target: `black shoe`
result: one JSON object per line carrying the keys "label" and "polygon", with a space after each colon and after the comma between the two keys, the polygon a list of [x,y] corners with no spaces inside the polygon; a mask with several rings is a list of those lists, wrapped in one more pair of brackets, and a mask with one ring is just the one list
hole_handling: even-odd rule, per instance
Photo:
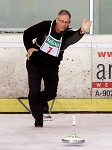
{"label": "black shoe", "polygon": [[48,113],[49,111],[49,107],[48,103],[44,103],[42,107],[43,107],[43,113]]}
{"label": "black shoe", "polygon": [[35,127],[43,127],[43,120],[39,121],[40,120],[35,120]]}

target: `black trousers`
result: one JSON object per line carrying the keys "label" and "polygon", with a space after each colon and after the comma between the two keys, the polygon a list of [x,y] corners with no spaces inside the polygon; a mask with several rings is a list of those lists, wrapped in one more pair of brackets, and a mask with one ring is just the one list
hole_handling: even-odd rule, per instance
{"label": "black trousers", "polygon": [[[47,102],[53,99],[57,96],[57,90],[59,78],[58,73],[59,68],[58,67],[56,68],[41,68],[35,65],[30,63],[31,62],[27,60],[26,65],[27,70],[28,74],[29,91],[28,100],[29,98],[29,103],[32,114],[35,119],[39,120],[43,119],[43,114],[42,105]],[[42,78],[44,82],[44,91],[41,92],[41,82]]]}

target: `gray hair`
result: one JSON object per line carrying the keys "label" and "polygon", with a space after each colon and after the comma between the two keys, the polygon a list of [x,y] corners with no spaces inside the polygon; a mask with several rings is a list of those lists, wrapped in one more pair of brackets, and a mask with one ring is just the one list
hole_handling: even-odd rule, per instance
{"label": "gray hair", "polygon": [[63,15],[68,15],[71,19],[71,15],[69,11],[65,10],[60,10],[58,14],[58,16]]}

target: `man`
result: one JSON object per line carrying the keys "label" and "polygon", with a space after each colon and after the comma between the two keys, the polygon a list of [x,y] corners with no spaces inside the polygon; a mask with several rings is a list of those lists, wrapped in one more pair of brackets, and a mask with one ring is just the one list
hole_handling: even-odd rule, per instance
{"label": "man", "polygon": [[[53,21],[43,21],[29,28],[24,31],[23,39],[27,52],[27,60],[26,65],[28,73],[29,89],[29,94],[28,96],[30,108],[33,116],[35,120],[35,127],[43,127],[43,113],[48,112],[48,104],[47,102],[55,98],[57,94],[58,81],[59,79],[58,72],[61,59],[62,61],[64,51],[68,46],[77,42],[82,38],[86,30],[90,28],[92,22],[84,20],[80,29],[76,31],[74,31],[70,28],[69,27],[71,20],[71,14],[66,10],[61,10],[58,14],[57,18]],[[44,91],[41,91],[41,82],[42,78],[44,82]]]}

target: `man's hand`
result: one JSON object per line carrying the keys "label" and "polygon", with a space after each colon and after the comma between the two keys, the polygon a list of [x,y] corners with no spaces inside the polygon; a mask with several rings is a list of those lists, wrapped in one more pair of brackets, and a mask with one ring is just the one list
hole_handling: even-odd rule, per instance
{"label": "man's hand", "polygon": [[29,48],[26,56],[29,61],[30,57],[34,51],[38,51],[38,50],[34,48],[30,48],[30,50]]}
{"label": "man's hand", "polygon": [[81,30],[81,32],[86,32],[86,30],[87,30],[91,27],[92,21],[87,21],[85,17],[82,23]]}

